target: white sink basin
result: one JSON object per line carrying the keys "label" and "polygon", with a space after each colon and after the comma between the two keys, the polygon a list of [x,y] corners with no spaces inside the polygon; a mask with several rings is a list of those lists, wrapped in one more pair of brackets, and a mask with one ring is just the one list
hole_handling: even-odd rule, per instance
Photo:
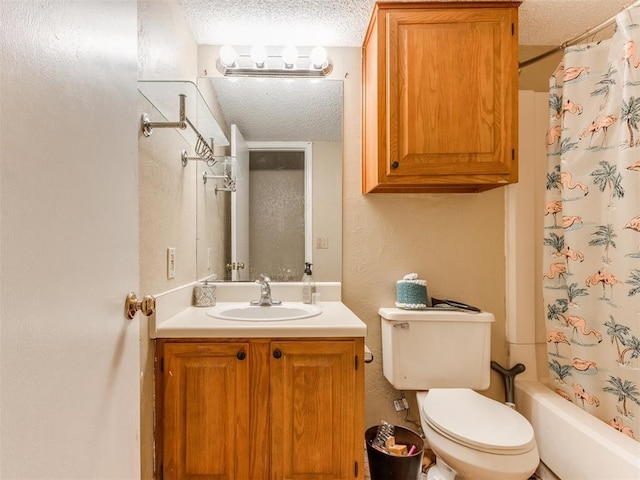
{"label": "white sink basin", "polygon": [[220,319],[228,320],[258,322],[273,321],[271,322],[280,321],[297,320],[316,316],[321,313],[321,309],[314,305],[297,304],[293,305],[252,306],[252,305],[241,306],[233,305],[235,306],[218,307],[208,310],[207,315]]}

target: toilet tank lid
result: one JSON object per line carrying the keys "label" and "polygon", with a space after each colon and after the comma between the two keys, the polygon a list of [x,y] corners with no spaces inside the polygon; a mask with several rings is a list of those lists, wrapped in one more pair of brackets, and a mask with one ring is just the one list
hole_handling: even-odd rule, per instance
{"label": "toilet tank lid", "polygon": [[429,307],[424,309],[413,310],[397,308],[380,308],[377,313],[384,319],[392,321],[411,321],[444,322],[457,321],[462,322],[485,323],[495,322],[495,318],[493,314],[488,312],[474,312],[459,310],[448,310],[443,308],[433,307]]}
{"label": "toilet tank lid", "polygon": [[503,404],[488,398],[470,389],[462,388],[432,389],[427,392],[422,403],[421,413],[430,425],[446,435],[471,448],[494,453],[514,454],[528,452],[535,444],[533,429],[528,421],[518,412]]}

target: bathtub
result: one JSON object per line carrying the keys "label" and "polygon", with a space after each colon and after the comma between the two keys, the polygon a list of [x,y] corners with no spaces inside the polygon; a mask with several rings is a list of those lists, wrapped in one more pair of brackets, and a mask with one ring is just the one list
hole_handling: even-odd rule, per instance
{"label": "bathtub", "polygon": [[640,479],[640,444],[609,426],[558,395],[541,383],[529,380],[515,380],[515,401],[517,410],[525,416],[533,426],[541,460],[549,468],[562,480],[604,480]]}

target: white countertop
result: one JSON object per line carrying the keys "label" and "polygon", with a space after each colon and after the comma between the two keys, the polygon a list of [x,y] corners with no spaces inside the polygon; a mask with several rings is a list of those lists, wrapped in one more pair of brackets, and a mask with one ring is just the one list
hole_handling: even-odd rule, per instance
{"label": "white countertop", "polygon": [[[222,282],[217,284],[217,303],[215,307],[192,307],[193,283],[156,295],[156,311],[149,319],[149,333],[151,338],[239,338],[361,337],[366,337],[366,325],[347,307],[341,301],[341,284],[337,282],[316,282],[320,300],[316,305],[323,312],[318,316],[297,320],[254,322],[218,319],[206,314],[212,308],[248,306],[250,300],[260,298],[260,287],[254,283],[244,282]],[[271,282],[272,298],[280,300],[287,306],[302,305],[302,284],[298,282],[279,283]]]}
{"label": "white countertop", "polygon": [[[216,307],[190,307],[156,324],[155,338],[226,338],[325,337],[366,337],[366,325],[349,309],[340,301],[323,301],[317,305],[321,310],[321,314],[313,317],[296,320],[274,321],[240,321],[220,319],[207,315],[207,311],[214,308],[237,307],[247,306],[249,302],[218,302]],[[287,306],[305,305],[299,302],[286,302]]]}

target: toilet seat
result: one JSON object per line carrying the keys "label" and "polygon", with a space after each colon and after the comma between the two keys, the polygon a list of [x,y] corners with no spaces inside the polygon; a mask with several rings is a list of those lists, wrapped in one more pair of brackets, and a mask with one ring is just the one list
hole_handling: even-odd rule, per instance
{"label": "toilet seat", "polygon": [[483,452],[505,455],[519,455],[529,451],[535,447],[535,441],[533,429],[527,420],[516,411],[503,404],[497,402],[477,393],[470,389],[458,388],[456,389],[432,389],[427,392],[422,403],[421,414],[427,424],[441,435],[461,445]]}

